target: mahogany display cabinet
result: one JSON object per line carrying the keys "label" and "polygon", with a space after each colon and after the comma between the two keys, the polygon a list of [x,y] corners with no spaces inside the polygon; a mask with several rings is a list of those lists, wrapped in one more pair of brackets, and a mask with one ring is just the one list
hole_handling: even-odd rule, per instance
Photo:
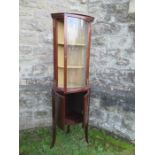
{"label": "mahogany display cabinet", "polygon": [[89,66],[90,56],[91,34],[91,23],[94,19],[93,17],[85,15],[73,13],[53,13],[51,15],[53,19],[53,44],[54,48],[53,52],[54,72],[54,76],[52,88],[52,120],[53,118],[52,125],[52,140],[51,147],[54,146],[56,138],[56,126],[58,126],[63,130],[67,129],[68,133],[70,129],[70,125],[81,123],[84,130],[85,138],[88,143],[88,128],[89,106],[90,91],[89,80]]}

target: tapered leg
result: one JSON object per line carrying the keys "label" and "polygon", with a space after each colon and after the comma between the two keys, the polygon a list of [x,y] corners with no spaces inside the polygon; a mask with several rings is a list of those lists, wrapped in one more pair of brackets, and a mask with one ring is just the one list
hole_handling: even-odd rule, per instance
{"label": "tapered leg", "polygon": [[88,122],[89,108],[89,90],[84,97],[84,127],[85,139],[88,144]]}
{"label": "tapered leg", "polygon": [[52,136],[51,149],[54,145],[56,140],[56,115],[55,102],[55,94],[53,89],[52,94],[52,120],[53,118],[52,125]]}
{"label": "tapered leg", "polygon": [[70,131],[70,125],[67,125],[67,132],[65,133],[69,133]]}
{"label": "tapered leg", "polygon": [[81,127],[84,128],[84,124],[83,121]]}
{"label": "tapered leg", "polygon": [[85,129],[85,139],[88,144],[88,124],[89,123],[85,124],[84,131]]}

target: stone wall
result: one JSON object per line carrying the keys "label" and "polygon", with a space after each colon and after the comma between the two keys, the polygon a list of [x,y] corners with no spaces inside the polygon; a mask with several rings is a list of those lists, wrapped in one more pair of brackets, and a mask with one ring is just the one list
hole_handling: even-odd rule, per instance
{"label": "stone wall", "polygon": [[79,0],[76,1],[72,0],[28,0],[30,1],[24,0],[20,0],[20,48],[19,52],[20,56],[19,55],[20,61],[20,100],[20,129],[32,128],[34,127],[51,125],[52,120],[51,119],[51,85],[53,70],[53,43],[52,24],[52,20],[50,14],[54,12],[78,12],[87,13],[87,3]]}
{"label": "stone wall", "polygon": [[89,0],[89,11],[90,15],[94,16],[95,20],[93,26],[92,48],[91,51],[91,74],[92,94],[91,98],[90,119],[90,124],[94,125],[98,127],[103,128],[127,138],[134,141],[134,91],[134,78],[135,74],[134,65],[134,14],[129,12],[129,3],[131,8],[132,7],[128,0]]}
{"label": "stone wall", "polygon": [[91,67],[90,80],[92,88],[90,111],[90,124],[98,127],[106,129],[128,139],[133,140],[134,138],[134,14],[129,12],[129,0],[65,0],[67,1],[61,0],[58,1],[54,0],[20,0],[20,78],[20,129],[24,129],[51,125],[52,120],[51,117],[51,86],[53,75],[53,60],[52,56],[53,50],[52,20],[49,13],[58,12],[78,12],[91,15],[95,17],[93,25],[92,47],[91,52]]}

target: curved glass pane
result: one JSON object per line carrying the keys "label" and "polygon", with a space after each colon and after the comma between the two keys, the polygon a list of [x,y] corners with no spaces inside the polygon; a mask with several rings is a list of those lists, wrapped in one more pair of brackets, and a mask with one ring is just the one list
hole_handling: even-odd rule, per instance
{"label": "curved glass pane", "polygon": [[88,40],[87,42],[88,32],[88,27],[87,22],[86,22],[83,20],[78,18],[68,17],[67,20],[67,88],[75,88],[84,87],[86,84],[86,72],[87,52]]}

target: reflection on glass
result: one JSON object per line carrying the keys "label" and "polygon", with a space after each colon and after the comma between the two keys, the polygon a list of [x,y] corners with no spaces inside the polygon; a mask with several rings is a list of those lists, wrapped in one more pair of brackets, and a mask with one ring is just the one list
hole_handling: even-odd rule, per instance
{"label": "reflection on glass", "polygon": [[84,20],[75,18],[69,17],[67,21],[67,43],[68,47],[67,56],[67,88],[76,88],[85,86],[86,74],[86,61],[87,39],[87,24]]}
{"label": "reflection on glass", "polygon": [[67,40],[68,44],[75,45],[82,45],[84,46],[86,42],[87,35],[86,30],[87,32],[87,25],[85,21],[81,19],[69,17],[67,21]]}

